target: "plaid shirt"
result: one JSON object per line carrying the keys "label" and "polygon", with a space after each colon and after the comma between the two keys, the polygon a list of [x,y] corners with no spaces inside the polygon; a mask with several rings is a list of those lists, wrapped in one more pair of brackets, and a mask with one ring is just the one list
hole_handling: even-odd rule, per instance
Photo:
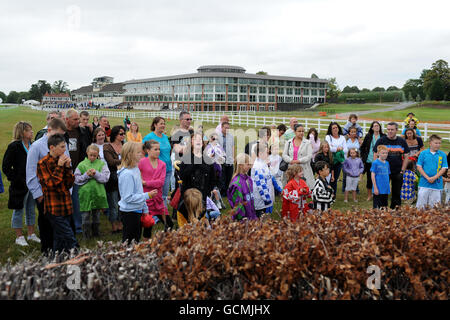
{"label": "plaid shirt", "polygon": [[72,172],[72,168],[62,167],[57,164],[58,159],[53,158],[49,153],[37,163],[37,175],[43,190],[44,200],[44,212],[57,216],[63,216],[72,214],[72,201],[70,192],[70,188],[73,186],[75,178]]}

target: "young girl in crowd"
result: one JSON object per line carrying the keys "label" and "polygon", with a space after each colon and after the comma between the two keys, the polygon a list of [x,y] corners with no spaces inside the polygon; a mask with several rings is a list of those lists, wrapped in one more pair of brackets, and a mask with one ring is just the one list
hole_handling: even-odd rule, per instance
{"label": "young girl in crowd", "polygon": [[312,192],[312,198],[314,205],[314,209],[318,210],[323,211],[330,209],[335,199],[334,189],[329,185],[326,179],[330,173],[330,169],[328,166],[327,162],[323,161],[318,161],[315,165],[318,175],[318,179],[316,179],[313,191]]}
{"label": "young girl in crowd", "polygon": [[99,158],[106,163],[104,156],[103,148],[106,141],[106,134],[103,128],[99,127],[95,129],[93,133],[93,144],[98,147],[99,151]]}
{"label": "young girl in crowd", "polygon": [[[333,160],[333,156],[330,150],[330,147],[328,143],[329,142],[323,141],[320,146],[319,151],[316,156],[314,160],[315,164],[320,161],[324,161],[328,164],[328,168],[329,168],[331,172],[326,178],[328,183],[333,182],[334,182]],[[316,169],[314,164],[314,173],[318,173]]]}
{"label": "young girl in crowd", "polygon": [[138,166],[139,161],[142,157],[142,144],[135,142],[128,142],[123,145],[121,153],[121,163],[120,168],[117,173],[118,177],[118,185],[121,198],[119,202],[120,212],[122,216],[123,226],[123,232],[122,241],[126,242],[134,240],[139,243],[141,232],[141,225],[140,221],[142,213],[148,213],[148,208],[146,200],[151,199],[158,194],[158,190],[155,189],[149,192],[144,192],[143,188],[143,184]]}
{"label": "young girl in crowd", "polygon": [[187,224],[191,223],[195,223],[199,221],[204,216],[203,195],[198,189],[194,188],[190,188],[185,191],[183,197],[183,203],[177,213],[177,221],[180,228]]}
{"label": "young girl in crowd", "polygon": [[256,158],[251,171],[251,177],[253,181],[253,188],[255,191],[255,204],[256,214],[258,218],[263,214],[272,212],[274,201],[274,188],[280,192],[283,190],[276,184],[276,179],[273,179],[267,164],[268,154],[268,148],[266,143],[256,143]]}
{"label": "young girl in crowd", "polygon": [[96,145],[92,144],[86,150],[87,156],[83,161],[79,163],[75,171],[75,184],[80,185],[79,194],[80,209],[82,220],[83,237],[88,240],[91,236],[98,237],[99,235],[100,217],[100,211],[99,210],[108,208],[106,193],[104,185],[108,180],[110,175],[110,172],[106,163],[98,158],[99,154],[99,149]]}
{"label": "young girl in crowd", "polygon": [[274,144],[273,144],[269,147],[270,151],[270,154],[268,159],[269,163],[268,162],[270,172],[278,185],[278,186],[282,187],[282,182],[283,172],[279,168],[282,158],[279,153],[278,150],[278,145]]}
{"label": "young girl in crowd", "polygon": [[319,151],[321,143],[317,130],[314,128],[310,128],[307,133],[306,138],[310,141],[312,148],[313,155],[312,157],[313,163],[316,156]]}
{"label": "young girl in crowd", "polygon": [[411,205],[414,201],[416,198],[415,184],[418,179],[417,175],[415,173],[415,162],[413,161],[409,161],[406,169],[403,175],[403,182],[400,197],[401,195],[401,200],[406,202],[407,204]]}
{"label": "young girl in crowd", "polygon": [[445,203],[448,204],[450,203],[450,171],[448,168],[446,172],[443,176],[444,186],[444,191]]}
{"label": "young girl in crowd", "polygon": [[296,222],[300,212],[306,212],[308,208],[307,205],[307,198],[310,197],[311,193],[306,182],[302,179],[303,173],[303,168],[298,164],[294,164],[289,166],[286,172],[286,175],[288,182],[283,190],[282,197],[282,217],[289,217],[292,222]]}
{"label": "young girl in crowd", "polygon": [[235,172],[231,180],[227,193],[227,198],[232,209],[232,220],[239,220],[246,219],[253,220],[257,219],[255,208],[253,190],[253,182],[250,176],[246,175],[252,166],[250,162],[251,161],[250,156],[244,153],[241,153],[236,156]]}
{"label": "young girl in crowd", "polygon": [[358,202],[356,198],[356,192],[358,184],[364,170],[364,165],[359,157],[359,153],[354,147],[348,151],[348,156],[343,165],[343,170],[346,174],[346,181],[345,198],[344,202],[348,202],[348,192],[352,190],[353,198],[354,202]]}
{"label": "young girl in crowd", "polygon": [[127,137],[127,141],[140,142],[142,142],[142,136],[140,132],[139,131],[139,127],[137,123],[136,122],[132,122],[126,135]]}
{"label": "young girl in crowd", "polygon": [[[149,140],[144,143],[143,148],[144,153],[148,154],[148,157],[142,157],[138,165],[141,174],[143,187],[144,192],[149,192],[153,190],[157,190],[157,194],[153,198],[146,201],[147,203],[149,213],[154,216],[157,216],[159,221],[163,221],[166,230],[173,227],[173,223],[168,213],[167,207],[165,206],[162,195],[163,187],[165,182],[166,170],[166,165],[164,161],[159,160],[160,150],[160,144],[154,140]],[[152,227],[148,228],[144,228],[143,237],[145,241],[151,238]]]}

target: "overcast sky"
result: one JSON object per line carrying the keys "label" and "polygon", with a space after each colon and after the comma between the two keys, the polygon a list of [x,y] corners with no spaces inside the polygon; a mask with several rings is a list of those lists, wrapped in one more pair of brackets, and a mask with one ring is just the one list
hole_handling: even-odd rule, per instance
{"label": "overcast sky", "polygon": [[443,59],[450,63],[450,0],[409,1],[385,0],[372,1],[352,0],[277,1],[254,0],[184,0],[114,1],[110,0],[68,1],[11,1],[1,0],[0,5],[0,91],[27,91],[39,78],[52,82],[61,79],[67,82],[72,90],[89,84],[95,76],[113,76],[115,82],[152,77],[196,72],[200,65],[219,64],[243,66],[250,74],[263,70],[273,75],[308,77],[314,72],[321,78],[336,77],[341,90],[347,85],[357,85],[360,89],[394,85],[401,87],[407,79],[419,77],[422,69],[429,68],[434,61]]}

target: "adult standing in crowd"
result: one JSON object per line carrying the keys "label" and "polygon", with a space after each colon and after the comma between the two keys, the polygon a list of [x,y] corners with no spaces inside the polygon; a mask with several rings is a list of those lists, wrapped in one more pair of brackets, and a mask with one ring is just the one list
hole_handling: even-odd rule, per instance
{"label": "adult standing in crowd", "polygon": [[94,116],[93,119],[92,126],[94,132],[99,126],[100,128],[99,120],[100,119],[96,116]]}
{"label": "adult standing in crowd", "polygon": [[89,123],[89,118],[90,116],[88,111],[84,110],[82,111],[81,111],[79,115],[80,117],[80,121],[79,126],[84,129],[85,129],[86,134],[89,136],[89,141],[92,141],[93,127],[91,123]]}
{"label": "adult standing in crowd", "polygon": [[234,146],[234,139],[233,135],[229,132],[230,126],[228,122],[222,122],[222,129],[221,134],[218,135],[219,142],[225,152],[225,163],[222,164],[222,179],[220,179],[221,183],[220,190],[222,197],[226,196],[230,181],[233,175],[233,168],[235,155]]}
{"label": "adult standing in crowd", "polygon": [[407,143],[409,147],[410,151],[410,156],[418,156],[421,151],[425,149],[423,141],[421,137],[416,135],[416,131],[412,128],[408,128],[405,132],[405,140]]}
{"label": "adult standing in crowd", "polygon": [[251,159],[251,163],[255,163],[254,162],[257,156],[256,148],[258,143],[261,144],[265,144],[268,148],[270,137],[271,139],[271,128],[267,126],[263,126],[258,132],[258,140],[249,142],[245,147],[245,153],[249,155]]}
{"label": "adult standing in crowd", "polygon": [[361,159],[364,164],[364,169],[367,176],[367,180],[366,184],[368,196],[367,201],[371,201],[373,196],[372,193],[372,189],[373,185],[371,177],[371,173],[370,169],[374,160],[374,154],[373,150],[375,145],[379,138],[386,135],[382,131],[382,127],[378,121],[373,121],[371,124],[368,132],[364,138],[363,142],[360,148],[361,154]]}
{"label": "adult standing in crowd", "polygon": [[295,135],[295,125],[299,124],[298,123],[298,120],[295,118],[291,118],[290,121],[290,128],[283,134],[284,138],[285,142],[286,142],[293,139]]}
{"label": "adult standing in crowd", "polygon": [[[32,144],[28,151],[26,165],[26,180],[27,188],[31,193],[38,209],[38,225],[41,243],[41,252],[46,253],[53,248],[53,229],[47,214],[44,210],[44,200],[42,188],[39,180],[37,176],[37,162],[49,154],[48,141],[49,137],[55,134],[65,134],[67,129],[64,123],[61,119],[56,118],[49,122],[48,127],[47,126],[48,131],[43,137]],[[67,146],[66,147],[65,155],[70,156]]]}
{"label": "adult standing in crowd", "polygon": [[333,156],[333,172],[334,180],[330,184],[334,191],[335,195],[337,190],[337,185],[342,168],[343,163],[345,160],[345,155],[348,151],[347,147],[346,140],[343,134],[342,129],[337,122],[331,122],[328,128],[327,133],[325,139],[328,143]]}
{"label": "adult standing in crowd", "polygon": [[312,190],[315,182],[313,172],[310,163],[313,155],[312,148],[310,140],[304,138],[305,129],[302,124],[298,124],[294,126],[295,132],[295,137],[291,140],[285,143],[284,151],[282,156],[283,160],[289,164],[295,164],[297,163],[301,165],[303,169],[303,175],[309,188]]}
{"label": "adult standing in crowd", "polygon": [[111,134],[111,130],[109,122],[106,116],[102,115],[99,119],[99,123],[101,128],[105,131],[107,137],[107,141]]}
{"label": "adult standing in crowd", "polygon": [[165,119],[162,117],[155,117],[153,120],[150,128],[151,132],[145,136],[142,142],[144,143],[150,140],[154,140],[158,142],[160,150],[159,159],[165,163],[166,174],[162,191],[162,197],[166,206],[167,206],[167,199],[169,191],[170,181],[172,174],[171,148],[168,136],[164,133],[166,126]]}
{"label": "adult standing in crowd", "polygon": [[229,117],[226,115],[222,115],[220,121],[219,125],[216,127],[215,132],[219,135],[220,135],[222,131],[222,126],[224,122],[229,123]]}
{"label": "adult standing in crowd", "polygon": [[[180,157],[184,155],[185,150],[188,151],[188,147],[190,144],[191,136],[194,132],[190,128],[192,122],[192,118],[190,113],[186,111],[181,111],[179,117],[180,124],[179,129],[174,132],[171,137],[171,141],[173,145],[173,149],[175,157],[175,160],[180,160]],[[188,159],[189,155],[185,158]]]}
{"label": "adult standing in crowd", "polygon": [[119,200],[118,178],[117,174],[118,166],[121,165],[121,154],[123,142],[125,138],[125,128],[120,125],[113,127],[111,130],[110,143],[105,144],[103,148],[104,156],[110,172],[110,177],[108,181],[105,185],[109,209],[109,220],[111,223],[113,233],[120,233],[123,227],[121,221],[120,221],[118,204]]}
{"label": "adult standing in crowd", "polygon": [[[80,121],[80,117],[75,109],[71,109],[67,111],[66,118],[66,126],[67,130],[65,135],[68,140],[69,152],[71,160],[71,166],[74,171],[77,168],[78,164],[86,158],[86,149],[91,144],[91,140],[88,128],[83,128],[79,126]],[[79,197],[78,195],[79,185],[74,184],[72,188],[72,192],[73,212],[72,217],[74,220],[75,228],[74,232],[78,233],[82,233],[82,221],[79,204]]]}
{"label": "adult standing in crowd", "polygon": [[130,125],[129,130],[126,135],[127,139],[127,141],[138,142],[142,142],[142,136],[140,132],[139,131],[139,127],[137,123],[136,122],[132,122]]}
{"label": "adult standing in crowd", "polygon": [[182,200],[187,189],[193,188],[197,189],[202,193],[203,208],[206,209],[206,198],[211,196],[212,191],[217,185],[216,173],[213,164],[213,160],[204,153],[203,135],[200,133],[194,133],[191,137],[191,141],[188,147],[190,147],[190,152],[186,152],[183,158],[183,162],[179,165],[180,171],[180,177],[182,181],[180,193]]}
{"label": "adult standing in crowd", "polygon": [[58,111],[50,111],[47,115],[46,122],[47,120],[47,125],[42,129],[38,131],[36,135],[34,140],[36,141],[41,138],[41,137],[47,133],[47,130],[49,122],[55,118],[59,118],[61,119],[62,114]]}
{"label": "adult standing in crowd", "polygon": [[40,243],[40,239],[35,234],[34,226],[35,224],[35,203],[32,195],[29,191],[26,185],[26,167],[27,153],[30,148],[33,135],[32,126],[27,122],[20,121],[14,126],[13,135],[13,141],[8,146],[3,158],[2,169],[10,183],[9,192],[8,208],[13,210],[12,219],[12,228],[15,229],[16,235],[15,243],[21,246],[26,246],[28,245],[22,233],[22,223],[23,213],[25,210],[27,229],[28,227],[28,235],[27,239],[33,241]]}
{"label": "adult standing in crowd", "polygon": [[410,151],[408,144],[403,138],[397,136],[398,124],[395,122],[391,122],[387,124],[387,135],[380,138],[376,143],[373,149],[375,160],[377,156],[377,147],[380,145],[385,145],[388,149],[388,155],[387,160],[390,167],[390,171],[391,193],[392,195],[390,208],[394,209],[401,206],[401,191],[403,180],[403,174],[408,163],[408,155]]}

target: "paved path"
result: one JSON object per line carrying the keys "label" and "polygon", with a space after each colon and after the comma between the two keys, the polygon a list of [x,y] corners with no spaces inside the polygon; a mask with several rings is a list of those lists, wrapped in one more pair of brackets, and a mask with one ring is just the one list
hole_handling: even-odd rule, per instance
{"label": "paved path", "polygon": [[[396,105],[381,109],[374,109],[362,111],[349,112],[337,114],[338,119],[339,118],[348,118],[349,115],[353,113],[359,115],[357,116],[373,113],[384,112],[400,110],[407,108],[417,103],[418,102],[402,102],[404,103],[396,104]],[[390,104],[388,104],[377,104],[375,105],[386,106]]]}

